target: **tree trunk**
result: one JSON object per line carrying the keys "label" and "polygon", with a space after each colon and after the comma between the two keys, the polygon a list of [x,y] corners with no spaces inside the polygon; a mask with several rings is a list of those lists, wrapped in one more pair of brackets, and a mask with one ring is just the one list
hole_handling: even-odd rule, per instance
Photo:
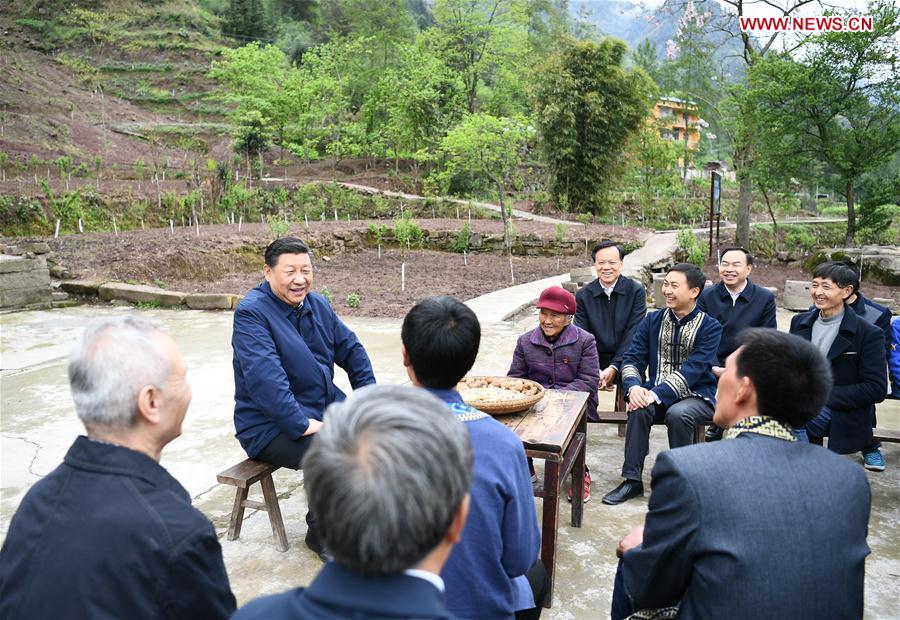
{"label": "tree trunk", "polygon": [[686,185],[687,181],[688,157],[689,153],[688,140],[688,116],[686,103],[683,110],[684,129],[684,152],[682,168],[682,182]]}
{"label": "tree trunk", "polygon": [[[773,224],[773,231],[774,247],[777,253],[779,247],[779,241],[777,220],[774,213],[767,193],[764,187],[761,187],[760,190],[762,194],[768,211]],[[747,245],[742,247],[748,247]]]}
{"label": "tree trunk", "polygon": [[737,216],[737,229],[736,234],[737,242],[741,247],[749,248],[750,240],[750,216],[752,204],[752,183],[748,169],[750,156],[749,147],[743,146],[735,149],[734,162],[739,182],[739,200]]}
{"label": "tree trunk", "polygon": [[507,212],[506,212],[504,199],[505,195],[505,189],[503,183],[499,180],[495,180],[499,194],[499,204],[501,212],[501,217],[503,228],[503,234],[504,244],[509,264],[510,270],[511,284],[515,285],[515,279],[511,251],[511,241],[509,233],[509,226]]}
{"label": "tree trunk", "polygon": [[847,220],[847,231],[845,239],[845,244],[849,247],[855,247],[855,236],[856,228],[855,215],[854,192],[853,180],[848,180],[846,184]]}

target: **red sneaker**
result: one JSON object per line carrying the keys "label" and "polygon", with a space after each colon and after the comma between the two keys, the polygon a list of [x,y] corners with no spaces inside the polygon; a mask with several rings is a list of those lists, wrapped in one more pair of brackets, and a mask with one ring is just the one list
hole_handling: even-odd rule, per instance
{"label": "red sneaker", "polygon": [[[590,500],[591,495],[590,494],[591,479],[589,471],[585,471],[583,493],[583,502],[586,503]],[[570,487],[567,493],[567,500],[571,503],[573,496],[572,488]]]}

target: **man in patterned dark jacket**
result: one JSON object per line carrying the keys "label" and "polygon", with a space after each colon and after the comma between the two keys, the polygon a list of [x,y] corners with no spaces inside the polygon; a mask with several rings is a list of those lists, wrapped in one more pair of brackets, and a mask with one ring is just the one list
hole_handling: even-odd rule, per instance
{"label": "man in patterned dark jacket", "polygon": [[[722,330],[720,323],[697,308],[696,302],[705,284],[705,276],[696,266],[681,262],[670,269],[662,286],[667,308],[649,315],[641,322],[623,359],[622,376],[629,412],[626,434],[625,458],[622,470],[623,482],[603,498],[603,503],[613,505],[644,495],[642,477],[644,462],[649,450],[649,434],[652,423],[666,423],[670,449],[692,444],[696,425],[711,421],[715,404],[716,380],[712,372],[721,338]],[[648,381],[643,380],[645,370],[648,377]]]}

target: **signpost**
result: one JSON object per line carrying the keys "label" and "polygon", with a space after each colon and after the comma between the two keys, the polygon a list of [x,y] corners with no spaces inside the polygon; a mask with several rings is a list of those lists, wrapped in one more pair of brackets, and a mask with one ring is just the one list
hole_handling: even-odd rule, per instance
{"label": "signpost", "polygon": [[716,246],[718,248],[720,231],[721,207],[721,175],[717,172],[713,170],[711,174],[710,208],[709,219],[709,224],[710,228],[709,239],[709,261],[713,260],[713,223],[715,219],[716,230],[715,232]]}

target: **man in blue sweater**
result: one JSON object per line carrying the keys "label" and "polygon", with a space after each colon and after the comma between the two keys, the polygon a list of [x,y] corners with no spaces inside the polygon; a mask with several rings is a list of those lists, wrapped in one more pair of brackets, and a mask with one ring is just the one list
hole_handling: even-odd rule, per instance
{"label": "man in blue sweater", "polygon": [[[346,370],[353,388],[358,388],[375,382],[371,364],[364,348],[355,335],[335,314],[327,300],[312,291],[313,273],[309,248],[297,237],[285,237],[272,242],[265,250],[264,282],[249,292],[235,309],[232,335],[235,400],[234,422],[237,438],[250,458],[292,469],[300,469],[302,460],[314,434],[321,428],[324,409],[331,403],[343,400],[345,395],[334,383],[334,363]],[[325,555],[314,514],[309,513],[306,518],[308,526],[306,545],[321,557]]]}
{"label": "man in blue sweater", "polygon": [[473,311],[458,300],[444,296],[427,299],[414,306],[406,316],[402,326],[403,362],[413,385],[424,388],[445,402],[466,426],[470,435],[474,457],[470,512],[462,540],[453,550],[441,574],[446,586],[447,608],[460,618],[506,619],[538,618],[547,589],[547,573],[539,559],[540,537],[529,472],[522,443],[514,433],[488,415],[466,405],[455,388],[475,362],[480,343],[480,325]]}

